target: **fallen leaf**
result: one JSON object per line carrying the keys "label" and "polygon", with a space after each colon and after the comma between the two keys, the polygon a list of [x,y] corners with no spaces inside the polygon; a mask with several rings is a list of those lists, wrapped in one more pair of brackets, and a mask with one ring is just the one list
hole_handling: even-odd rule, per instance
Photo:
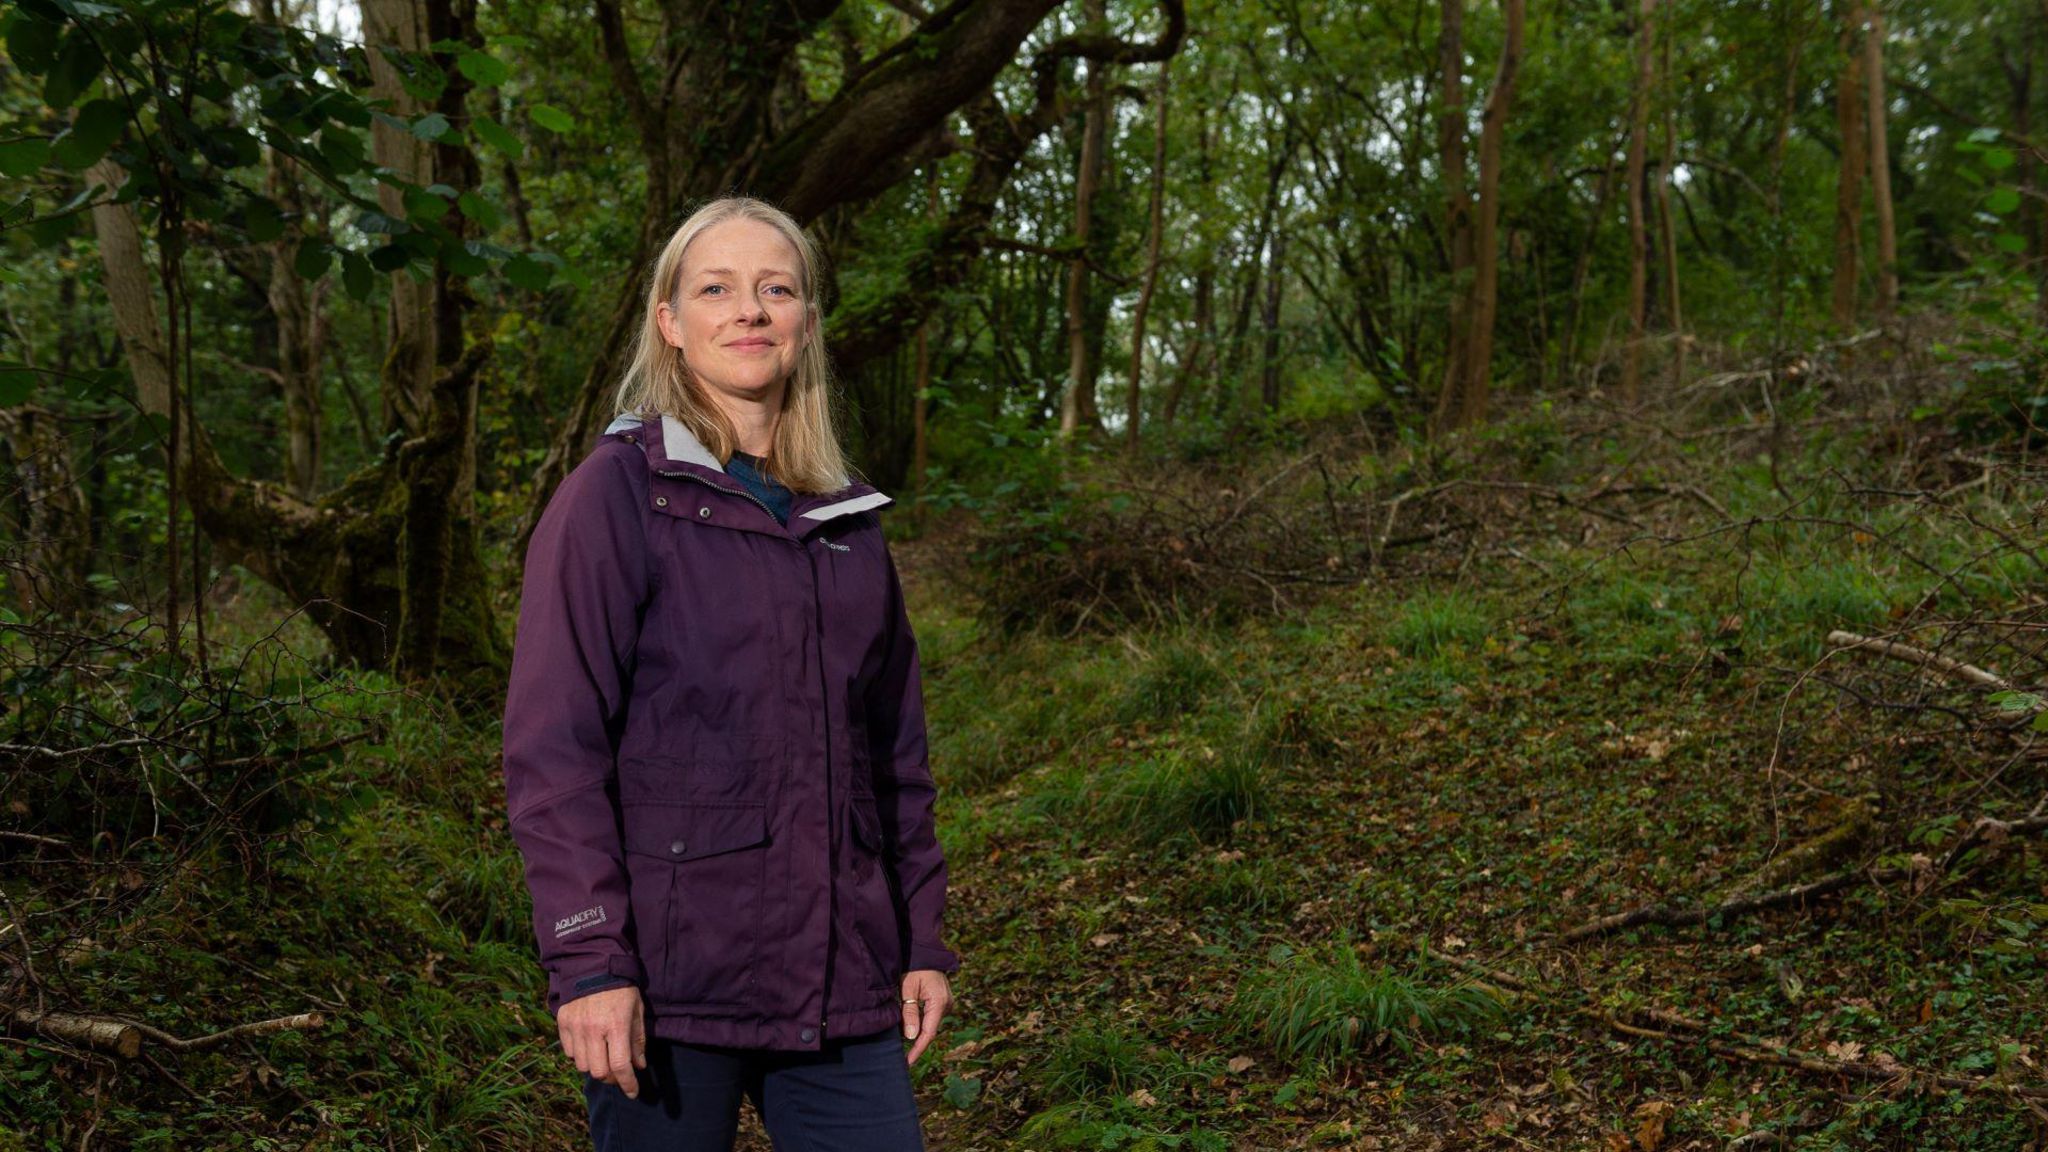
{"label": "fallen leaf", "polygon": [[1256,1059],[1246,1056],[1238,1056],[1230,1059],[1226,1065],[1228,1071],[1234,1074],[1241,1074],[1256,1065]]}
{"label": "fallen leaf", "polygon": [[1657,1152],[1666,1139],[1666,1125],[1677,1109],[1669,1101],[1650,1101],[1638,1107],[1632,1115],[1638,1123],[1636,1142],[1640,1152]]}
{"label": "fallen leaf", "polygon": [[1127,1098],[1130,1103],[1138,1107],[1149,1107],[1156,1106],[1159,1102],[1149,1091],[1141,1087],[1132,1092]]}
{"label": "fallen leaf", "polygon": [[1851,1041],[1829,1042],[1824,1049],[1825,1054],[1832,1059],[1845,1062],[1856,1062],[1861,1060],[1865,1047],[1859,1042]]}
{"label": "fallen leaf", "polygon": [[1105,947],[1114,943],[1121,938],[1121,933],[1105,932],[1096,935],[1090,938],[1091,945],[1097,947]]}

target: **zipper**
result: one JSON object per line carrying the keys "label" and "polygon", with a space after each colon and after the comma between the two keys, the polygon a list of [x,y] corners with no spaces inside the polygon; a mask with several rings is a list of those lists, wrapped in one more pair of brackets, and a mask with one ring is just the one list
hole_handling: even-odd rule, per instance
{"label": "zipper", "polygon": [[[655,474],[671,478],[682,478],[694,481],[726,494],[735,494],[730,490],[716,484],[703,477],[694,474],[656,469]],[[775,516],[772,510],[761,500],[750,492],[742,491],[737,493],[752,501],[768,515],[770,519],[786,529]],[[792,541],[801,545],[794,537],[790,537]]]}

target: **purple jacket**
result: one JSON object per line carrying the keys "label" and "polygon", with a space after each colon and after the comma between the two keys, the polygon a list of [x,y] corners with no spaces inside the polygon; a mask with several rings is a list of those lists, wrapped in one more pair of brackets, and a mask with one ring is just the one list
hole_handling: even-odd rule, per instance
{"label": "purple jacket", "polygon": [[824,1037],[866,1034],[901,1023],[900,979],[908,969],[958,970],[958,958],[940,942],[947,873],[935,831],[917,648],[877,512],[894,501],[863,482],[825,495],[798,493],[785,528],[675,419],[621,418],[559,488],[531,537],[502,735],[510,828],[522,853],[551,1007],[624,979],[641,986],[655,1036],[710,1045],[816,1050]]}

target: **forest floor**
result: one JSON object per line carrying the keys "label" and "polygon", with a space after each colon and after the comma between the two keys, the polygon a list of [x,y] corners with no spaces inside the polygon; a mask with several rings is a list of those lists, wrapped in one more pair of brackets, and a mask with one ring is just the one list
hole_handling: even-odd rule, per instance
{"label": "forest floor", "polygon": [[[1076,631],[996,629],[960,577],[976,528],[946,521],[896,545],[920,638],[951,885],[950,942],[963,956],[954,1017],[915,1071],[933,1149],[2040,1149],[2048,1135],[2048,853],[2039,834],[2048,774],[2036,731],[2048,628],[2041,470],[2016,447],[1814,408],[1789,432],[1736,412],[1680,431],[1593,414],[1515,414],[1445,457],[1421,447],[1328,442],[1318,504],[1343,492],[1373,529],[1362,574],[1289,589],[1287,610],[1115,626],[1085,612]],[[494,718],[372,677],[322,669],[311,630],[250,587],[216,606],[217,680],[193,685],[147,660],[97,656],[102,707],[131,718],[179,708],[222,728],[214,760],[67,759],[7,800],[18,819],[127,833],[9,842],[0,891],[36,946],[29,982],[48,1008],[139,1019],[178,1037],[313,1010],[324,1022],[179,1052],[152,1033],[135,1061],[44,1038],[0,1043],[0,1148],[522,1149],[587,1147],[582,1100],[542,1008],[520,863],[504,827]],[[1828,644],[1831,629],[1884,636],[2012,677],[2003,695],[1955,671]],[[34,664],[6,668],[9,706],[23,723],[62,686]],[[1648,906],[1678,923],[1597,928],[1599,918]],[[1298,444],[1241,465],[1268,475]]]}
{"label": "forest floor", "polygon": [[[2044,677],[2041,475],[1943,444],[1887,445],[1849,423],[1820,429],[1774,476],[1761,427],[1705,450],[1683,438],[1649,454],[1636,436],[1594,437],[1529,480],[1525,426],[1467,456],[1468,530],[1295,614],[1241,623],[1006,637],[979,623],[963,588],[913,579],[951,874],[959,1007],[933,1062],[918,1069],[935,1148],[1372,1149],[2043,1148],[2048,1136],[2048,771],[2027,693],[1997,696],[1957,675],[1826,643],[1837,628],[1982,660],[2038,688]],[[1685,922],[1572,933],[1628,909],[1704,910],[1747,898],[1759,904]],[[942,533],[904,549],[909,567],[946,542]]]}

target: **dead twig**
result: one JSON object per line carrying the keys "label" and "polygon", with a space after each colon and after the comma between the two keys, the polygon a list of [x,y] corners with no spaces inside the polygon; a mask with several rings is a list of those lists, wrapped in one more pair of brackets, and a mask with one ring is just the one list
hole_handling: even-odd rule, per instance
{"label": "dead twig", "polygon": [[1901,643],[1839,630],[1831,630],[1825,639],[1831,647],[1849,651],[1864,650],[1931,669],[1956,679],[1998,690],[2011,691],[2013,686],[2008,681],[1994,673],[1943,655]]}

